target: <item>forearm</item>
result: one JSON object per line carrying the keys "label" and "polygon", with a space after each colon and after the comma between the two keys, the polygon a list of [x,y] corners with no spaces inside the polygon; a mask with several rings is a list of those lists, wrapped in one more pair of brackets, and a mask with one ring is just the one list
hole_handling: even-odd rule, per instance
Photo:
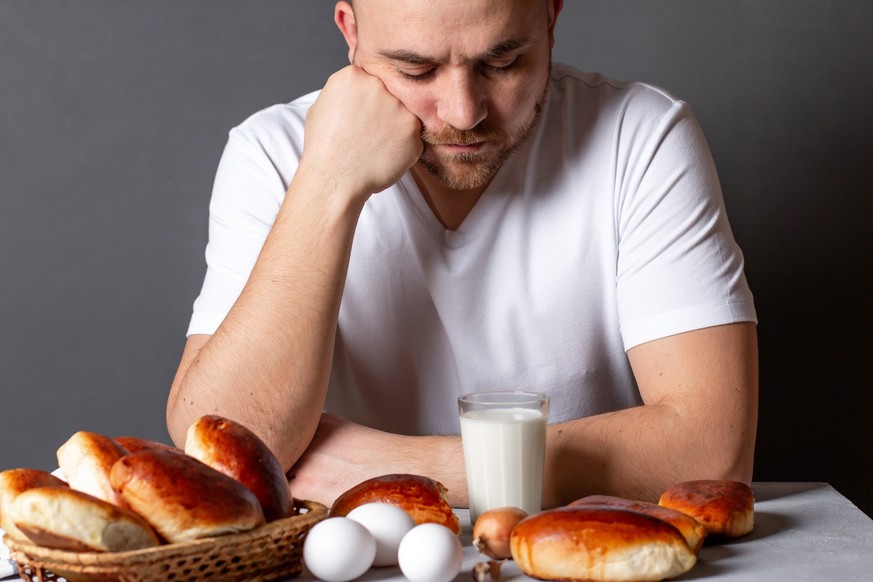
{"label": "forearm", "polygon": [[748,482],[751,476],[739,460],[744,454],[719,447],[695,431],[689,430],[675,409],[666,405],[649,405],[550,426],[544,497],[545,506],[562,505],[589,494],[608,494],[634,499],[655,501],[667,487],[681,481],[704,478],[731,478]]}
{"label": "forearm", "polygon": [[562,504],[592,493],[612,494],[638,499],[656,500],[665,488],[677,482],[696,479],[731,479],[748,482],[752,477],[757,421],[758,380],[755,329],[753,324],[729,324],[676,335],[635,348],[629,353],[646,405],[554,425],[549,427],[545,500],[548,505]]}
{"label": "forearm", "polygon": [[298,497],[317,500],[330,506],[336,497],[353,486],[370,478],[393,473],[415,474],[432,478],[447,487],[449,500],[455,506],[466,506],[467,498],[463,454],[459,436],[408,436],[394,434],[362,426],[337,415],[323,414],[318,430],[308,450],[290,472],[292,493]]}
{"label": "forearm", "polygon": [[404,437],[404,442],[401,448],[401,460],[405,460],[410,473],[428,476],[443,484],[446,488],[448,501],[454,507],[466,507],[468,503],[467,485],[462,444],[460,436],[425,436],[423,437]]}
{"label": "forearm", "polygon": [[287,470],[302,453],[314,432],[324,402],[332,354],[336,323],[355,225],[362,202],[341,204],[354,198],[335,195],[329,198],[304,175],[298,175],[292,184],[245,287],[219,328],[174,382],[168,406],[168,424],[174,441],[181,443],[188,425],[202,414],[213,413],[236,419],[258,433],[277,455]]}
{"label": "forearm", "polygon": [[237,419],[260,435],[288,470],[309,445],[318,424],[328,384],[338,316],[357,220],[368,197],[394,183],[418,158],[422,150],[420,121],[387,91],[380,80],[351,65],[332,75],[306,116],[306,145],[296,172],[278,214],[243,291],[216,333],[194,352],[186,347],[168,402],[167,421],[173,439],[180,444],[190,423],[203,413],[218,413]]}

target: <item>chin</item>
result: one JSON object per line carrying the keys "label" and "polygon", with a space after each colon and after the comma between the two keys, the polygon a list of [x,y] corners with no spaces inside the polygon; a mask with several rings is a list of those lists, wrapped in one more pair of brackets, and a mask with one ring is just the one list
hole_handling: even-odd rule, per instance
{"label": "chin", "polygon": [[502,158],[494,161],[479,161],[475,162],[465,161],[456,161],[435,163],[429,160],[423,159],[419,161],[419,165],[431,176],[437,180],[442,186],[454,190],[469,190],[481,188],[488,185],[499,170],[505,160]]}

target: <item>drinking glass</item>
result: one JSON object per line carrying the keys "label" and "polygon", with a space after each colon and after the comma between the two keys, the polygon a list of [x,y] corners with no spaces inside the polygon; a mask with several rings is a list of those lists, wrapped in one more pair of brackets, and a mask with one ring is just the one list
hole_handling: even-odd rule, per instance
{"label": "drinking glass", "polygon": [[531,514],[539,512],[542,506],[542,488],[549,400],[545,394],[522,391],[493,391],[463,394],[458,399],[461,433],[467,481],[471,524],[482,512],[493,508],[510,506],[520,508]]}

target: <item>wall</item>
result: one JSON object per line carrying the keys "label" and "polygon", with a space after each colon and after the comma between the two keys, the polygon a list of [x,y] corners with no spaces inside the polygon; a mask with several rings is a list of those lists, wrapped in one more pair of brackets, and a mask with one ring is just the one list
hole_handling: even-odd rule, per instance
{"label": "wall", "polygon": [[[0,463],[0,469],[22,466],[54,467],[54,449],[77,429],[167,439],[163,418],[165,398],[182,347],[190,307],[202,281],[207,205],[213,175],[228,129],[259,108],[316,89],[345,59],[342,42],[331,21],[332,1],[237,1],[4,0],[0,5]],[[615,77],[655,82],[691,103],[710,141],[718,165],[735,234],[743,248],[760,318],[761,404],[756,480],[826,480],[872,515],[871,438],[866,419],[873,411],[873,387],[864,364],[870,360],[871,284],[863,275],[870,270],[873,166],[873,41],[863,24],[873,21],[873,3],[859,0],[826,3],[803,0],[745,0],[569,1],[559,23],[556,59]]]}

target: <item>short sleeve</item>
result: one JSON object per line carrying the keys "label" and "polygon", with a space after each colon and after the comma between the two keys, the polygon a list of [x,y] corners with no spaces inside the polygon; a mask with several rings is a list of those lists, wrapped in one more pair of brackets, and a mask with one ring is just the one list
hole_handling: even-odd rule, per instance
{"label": "short sleeve", "polygon": [[193,312],[187,335],[214,333],[240,294],[252,270],[281,205],[291,177],[296,169],[302,149],[302,119],[297,123],[289,123],[276,107],[257,115],[231,131],[217,169],[209,209],[208,241],[205,253],[207,268],[202,288],[193,306]]}
{"label": "short sleeve", "polygon": [[[757,321],[753,300],[744,273],[743,255],[732,235],[715,166],[702,131],[687,104],[656,92],[644,99],[641,106],[629,106],[617,135],[615,192],[618,242],[617,293],[621,332],[626,349],[654,339],[696,329],[741,321]],[[653,116],[653,106],[663,110]]]}

